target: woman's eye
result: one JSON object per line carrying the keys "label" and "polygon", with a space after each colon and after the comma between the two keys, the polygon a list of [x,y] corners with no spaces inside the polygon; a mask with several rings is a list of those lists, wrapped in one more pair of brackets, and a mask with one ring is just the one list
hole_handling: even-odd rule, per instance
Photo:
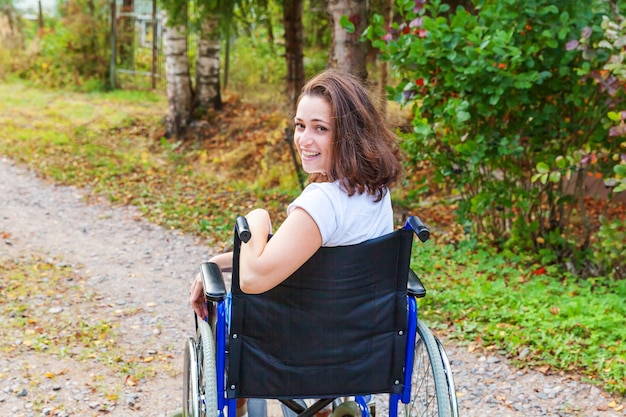
{"label": "woman's eye", "polygon": [[317,130],[323,132],[327,130],[324,126],[317,126]]}
{"label": "woman's eye", "polygon": [[298,129],[303,129],[304,127],[305,126],[301,123],[295,123],[295,127]]}

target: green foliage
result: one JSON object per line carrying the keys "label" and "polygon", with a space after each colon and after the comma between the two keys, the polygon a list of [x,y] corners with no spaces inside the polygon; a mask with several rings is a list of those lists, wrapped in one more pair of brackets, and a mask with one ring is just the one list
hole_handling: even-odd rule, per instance
{"label": "green foliage", "polygon": [[[567,50],[566,43],[578,35],[589,22],[599,23],[601,19],[592,8],[578,7],[576,1],[526,0],[498,0],[474,1],[477,12],[474,16],[462,8],[450,12],[448,5],[438,0],[429,1],[420,9],[414,1],[400,0],[397,5],[402,17],[390,30],[382,27],[382,17],[375,16],[366,36],[383,54],[401,78],[399,85],[389,88],[389,96],[414,110],[413,132],[405,137],[403,144],[413,163],[428,161],[434,169],[436,181],[460,197],[458,214],[461,222],[482,238],[516,249],[538,249],[537,240],[549,246],[560,261],[577,245],[569,228],[569,214],[578,201],[563,194],[571,172],[579,168],[575,161],[589,157],[579,149],[600,147],[606,142],[607,128],[601,123],[611,103],[597,94],[596,84],[578,69],[581,63],[577,53]],[[550,168],[560,155],[558,169]],[[613,100],[622,99],[622,91]]]}
{"label": "green foliage", "polygon": [[[575,49],[579,51],[583,62],[579,71],[593,79],[597,86],[599,94],[613,102],[612,98],[621,92],[623,84],[626,80],[626,66],[623,49],[626,42],[626,21],[623,16],[619,15],[612,18],[603,15],[601,25],[584,28],[578,40],[575,39],[568,43],[568,49]],[[607,186],[612,187],[614,192],[626,191],[626,134],[626,112],[622,111],[623,103],[618,106],[613,106],[607,115],[608,119],[604,120],[605,125],[610,126],[609,134],[602,146],[592,149],[592,162],[599,159],[610,162],[601,165]],[[612,161],[614,163],[612,173],[610,170]]]}
{"label": "green foliage", "polygon": [[524,258],[507,253],[496,253],[491,249],[471,241],[464,241],[459,246],[426,244],[415,246],[412,267],[420,276],[427,290],[427,297],[420,301],[420,315],[431,325],[447,331],[456,342],[469,348],[500,352],[510,358],[520,367],[540,367],[551,372],[573,372],[583,375],[594,383],[614,393],[626,394],[626,365],[624,361],[626,330],[623,325],[626,306],[623,301],[626,297],[626,281],[601,278],[580,279],[561,272],[556,267],[542,267]]}
{"label": "green foliage", "polygon": [[[271,100],[280,101],[280,95],[284,95],[281,89],[275,88],[282,83],[286,75],[285,61],[280,57],[280,53],[271,45],[261,40],[266,33],[264,28],[259,27],[258,31],[252,32],[251,37],[245,36],[240,36],[231,44],[231,62],[235,63],[235,70],[230,70],[228,86],[229,90],[244,91],[252,86],[262,96],[267,94]],[[239,72],[236,68],[245,68],[249,70]]]}
{"label": "green foliage", "polygon": [[50,20],[45,30],[41,31],[31,42],[28,54],[25,58],[27,64],[20,70],[20,76],[38,86],[50,88],[75,88],[85,91],[101,90],[106,88],[108,65],[108,27],[107,2],[103,0],[95,0],[96,7],[92,11],[89,7],[89,2],[85,0],[73,0],[64,4],[62,18]]}
{"label": "green foliage", "polygon": [[331,43],[331,33],[328,19],[327,4],[327,0],[304,0],[303,8],[304,12],[302,17],[304,30],[303,37],[305,48],[311,48],[315,50],[319,49],[323,49],[327,51]]}
{"label": "green foliage", "polygon": [[604,275],[618,279],[626,279],[626,221],[617,219],[610,221],[604,217],[596,236],[597,240],[593,246],[592,256],[596,262],[600,267],[600,272]]}

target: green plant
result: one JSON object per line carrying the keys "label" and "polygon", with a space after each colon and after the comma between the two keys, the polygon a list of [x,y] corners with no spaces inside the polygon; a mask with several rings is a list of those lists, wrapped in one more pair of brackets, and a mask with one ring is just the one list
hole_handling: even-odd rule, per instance
{"label": "green plant", "polygon": [[586,27],[581,31],[580,38],[571,40],[567,45],[567,49],[580,51],[582,61],[578,71],[594,81],[600,94],[613,104],[610,109],[604,122],[610,127],[606,141],[592,149],[585,149],[585,153],[589,155],[587,163],[601,160],[609,163],[599,164],[607,186],[612,188],[614,192],[626,191],[626,144],[623,140],[626,135],[626,113],[620,110],[621,102],[615,102],[614,97],[622,91],[622,85],[626,78],[626,66],[623,49],[626,39],[626,19],[615,10],[611,17],[604,15],[600,25]]}
{"label": "green plant", "polygon": [[63,4],[61,9],[62,17],[49,20],[45,29],[31,39],[25,61],[20,71],[21,77],[38,86],[47,87],[75,88],[84,90],[91,89],[102,90],[106,84],[108,67],[108,15],[104,6],[108,3],[103,0],[89,2],[85,0],[73,0]]}
{"label": "green plant", "polygon": [[560,155],[571,155],[591,142],[600,146],[606,141],[607,128],[601,123],[609,107],[605,97],[600,97],[593,81],[576,70],[579,65],[579,57],[575,52],[567,50],[566,45],[587,23],[600,21],[596,8],[578,8],[576,1],[524,0],[475,0],[475,15],[460,7],[454,10],[440,0],[424,1],[401,0],[396,3],[402,18],[390,28],[382,28],[382,16],[376,16],[365,35],[378,48],[401,78],[400,84],[388,89],[389,96],[414,110],[413,131],[402,139],[413,164],[427,162],[434,170],[434,180],[459,197],[458,220],[476,235],[513,250],[551,250],[558,261],[564,261],[574,251],[585,248],[590,239],[582,239],[579,245],[570,224],[572,210],[581,203],[582,187],[575,188],[574,198],[565,192],[570,181],[565,173],[571,165],[563,166],[562,172],[546,172],[542,163],[549,165]]}
{"label": "green plant", "polygon": [[626,224],[625,220],[615,219],[611,221],[602,217],[600,227],[596,236],[597,240],[593,244],[592,256],[596,263],[600,268],[600,274],[618,279],[622,279],[626,278]]}
{"label": "green plant", "polygon": [[626,296],[626,280],[614,280],[603,277],[583,279],[561,272],[557,268],[534,263],[530,259],[507,252],[497,253],[492,248],[471,240],[466,240],[455,246],[428,242],[414,247],[412,268],[419,275],[427,290],[426,298],[420,300],[420,316],[432,327],[444,332],[458,344],[470,350],[494,351],[507,356],[519,367],[541,367],[545,373],[574,372],[618,395],[626,393],[626,364],[623,359],[626,354],[626,347],[622,342],[626,336],[626,330],[622,324],[626,309],[623,301]]}

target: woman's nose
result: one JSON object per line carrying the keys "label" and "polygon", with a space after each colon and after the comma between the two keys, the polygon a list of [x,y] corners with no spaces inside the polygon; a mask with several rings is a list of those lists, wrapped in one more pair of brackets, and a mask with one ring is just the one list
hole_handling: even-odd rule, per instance
{"label": "woman's nose", "polygon": [[305,128],[300,132],[296,132],[295,139],[296,142],[302,144],[306,144],[311,143],[312,139],[312,135],[311,135],[309,130]]}

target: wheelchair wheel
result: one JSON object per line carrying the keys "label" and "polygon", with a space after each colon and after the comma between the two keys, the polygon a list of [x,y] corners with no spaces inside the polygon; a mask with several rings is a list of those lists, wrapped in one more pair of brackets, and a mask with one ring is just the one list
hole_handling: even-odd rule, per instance
{"label": "wheelchair wheel", "polygon": [[184,357],[183,402],[183,417],[195,417],[200,415],[201,404],[200,399],[198,371],[199,369],[197,358],[197,346],[195,341],[193,338],[189,338],[186,343]]}
{"label": "wheelchair wheel", "polygon": [[452,414],[453,417],[458,417],[458,405],[456,393],[456,389],[449,360],[444,348],[442,344],[439,339],[435,337],[436,342],[439,349],[440,356],[442,360],[444,370],[446,377],[447,385],[451,408]]}
{"label": "wheelchair wheel", "polygon": [[417,328],[417,335],[415,345],[415,355],[413,367],[411,394],[408,404],[399,404],[398,412],[401,417],[419,417],[423,416],[434,417],[451,417],[452,413],[447,381],[438,345],[433,335],[424,323],[418,319]]}
{"label": "wheelchair wheel", "polygon": [[197,339],[189,338],[186,344],[184,360],[183,401],[183,417],[216,417],[218,413],[215,356],[215,341],[214,334],[209,324],[203,320],[198,320]]}
{"label": "wheelchair wheel", "polygon": [[216,370],[215,357],[216,359],[215,344],[215,334],[211,326],[203,320],[199,320],[198,339],[197,345],[198,349],[198,363],[202,364],[198,376],[200,397],[203,404],[201,417],[216,417],[218,414],[217,389]]}

